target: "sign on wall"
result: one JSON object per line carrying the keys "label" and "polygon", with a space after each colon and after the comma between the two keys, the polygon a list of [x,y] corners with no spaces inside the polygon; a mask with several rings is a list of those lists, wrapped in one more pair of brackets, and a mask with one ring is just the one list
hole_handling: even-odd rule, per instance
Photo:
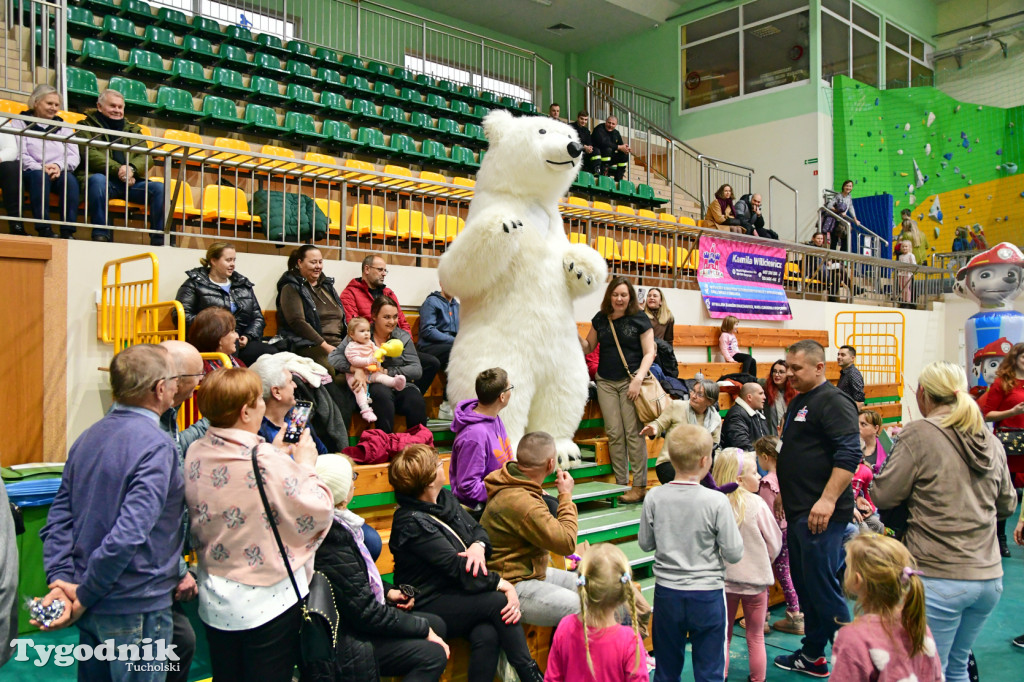
{"label": "sign on wall", "polygon": [[778,320],[793,318],[783,284],[786,262],[786,251],[782,248],[738,242],[702,235],[699,242],[700,254],[698,272],[698,282],[705,305],[711,318],[721,318],[731,315],[741,319]]}

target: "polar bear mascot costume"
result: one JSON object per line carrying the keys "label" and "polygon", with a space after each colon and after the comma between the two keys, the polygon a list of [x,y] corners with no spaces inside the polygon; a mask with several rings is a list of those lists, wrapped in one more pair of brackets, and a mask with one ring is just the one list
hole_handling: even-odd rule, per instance
{"label": "polar bear mascot costume", "polygon": [[461,299],[460,328],[450,356],[447,391],[452,403],[475,397],[475,379],[480,371],[498,366],[506,370],[514,388],[508,407],[501,412],[513,453],[525,432],[546,431],[554,437],[560,466],[568,468],[580,463],[580,452],[573,439],[588,398],[588,375],[574,317],[573,300],[604,288],[608,267],[599,253],[586,245],[569,243],[557,205],[576,177],[582,161],[582,148],[573,128],[548,117],[515,117],[501,109],[486,115],[483,124],[489,147],[478,175],[464,230],[459,234],[439,263],[439,278],[445,291]]}

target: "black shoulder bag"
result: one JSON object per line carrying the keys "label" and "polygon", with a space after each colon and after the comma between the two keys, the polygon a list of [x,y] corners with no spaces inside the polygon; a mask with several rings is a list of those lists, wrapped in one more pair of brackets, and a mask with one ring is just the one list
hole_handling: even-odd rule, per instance
{"label": "black shoulder bag", "polygon": [[302,682],[322,680],[326,682],[334,680],[334,664],[339,622],[337,609],[328,579],[321,572],[314,572],[309,588],[308,598],[303,600],[266,494],[258,463],[256,446],[250,451],[255,479],[267,520],[273,534],[298,601],[302,605],[303,621],[300,632],[300,671]]}

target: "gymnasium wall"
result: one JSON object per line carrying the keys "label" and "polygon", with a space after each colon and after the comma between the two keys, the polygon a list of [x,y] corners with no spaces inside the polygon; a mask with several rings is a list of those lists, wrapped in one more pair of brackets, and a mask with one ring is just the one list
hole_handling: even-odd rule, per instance
{"label": "gymnasium wall", "polygon": [[882,91],[840,76],[834,80],[834,123],[835,189],[846,177],[855,180],[855,195],[893,194],[896,213],[908,206],[938,252],[950,251],[956,228],[980,225],[990,245],[1003,240],[1020,243],[1024,221],[1024,176],[1017,173],[1024,162],[1024,106],[1005,109],[955,100],[937,89],[928,87]]}

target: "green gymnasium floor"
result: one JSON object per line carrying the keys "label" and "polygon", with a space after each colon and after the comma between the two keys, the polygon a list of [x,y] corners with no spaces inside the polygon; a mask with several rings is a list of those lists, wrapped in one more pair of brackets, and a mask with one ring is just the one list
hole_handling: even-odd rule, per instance
{"label": "green gymnasium floor", "polygon": [[[1012,545],[1012,558],[1004,559],[1004,594],[997,608],[986,625],[974,649],[982,682],[1017,682],[1024,679],[1024,650],[1011,645],[1009,640],[1024,633],[1024,548]],[[76,679],[76,667],[58,667],[50,663],[43,668],[36,667],[31,661],[22,662],[11,660],[0,672],[0,678],[5,682],[37,682],[41,679],[51,682],[72,681]],[[799,637],[776,632],[766,635],[766,645],[769,664],[767,676],[769,680],[807,680],[812,678],[775,668],[771,662],[774,656],[795,650],[799,645]],[[746,648],[743,629],[736,626],[730,653],[730,680],[746,680],[748,673]],[[192,666],[190,680],[197,681],[209,679],[210,673],[205,641],[201,630],[196,632],[199,643],[196,658]],[[74,628],[60,632],[28,635],[38,644],[78,644],[77,632]],[[682,680],[688,682],[694,680],[688,657]],[[769,614],[772,621],[782,617],[784,607],[778,606]]]}

